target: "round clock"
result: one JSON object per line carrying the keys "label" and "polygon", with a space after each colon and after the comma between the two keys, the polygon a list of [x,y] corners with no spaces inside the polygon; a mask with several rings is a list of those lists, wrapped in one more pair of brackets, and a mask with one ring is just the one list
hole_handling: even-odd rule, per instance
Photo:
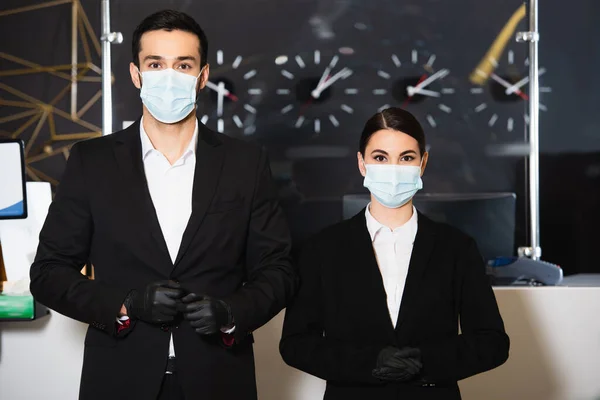
{"label": "round clock", "polygon": [[[479,125],[479,130],[487,133],[492,141],[512,141],[518,138],[522,138],[529,120],[528,116],[527,103],[529,99],[528,91],[529,75],[529,61],[524,50],[519,53],[510,47],[501,60],[489,59],[494,68],[489,74],[479,69],[474,72],[486,80],[483,85],[470,87],[470,93],[472,106],[473,122]],[[543,85],[543,78],[546,73],[546,68],[540,66],[539,70],[540,82],[540,96],[541,100],[539,106],[540,111],[547,111],[547,107],[543,103],[543,96],[552,91],[551,87]]]}
{"label": "round clock", "polygon": [[412,112],[431,128],[437,128],[446,116],[455,112],[453,104],[456,92],[455,86],[450,77],[450,70],[442,65],[437,59],[436,54],[414,48],[407,51],[389,53],[387,59],[376,69],[377,79],[372,90],[372,95],[377,97],[376,102],[380,104],[379,111],[392,106],[399,106]]}
{"label": "round clock", "polygon": [[272,117],[271,123],[284,121],[285,125],[300,133],[316,137],[339,128],[343,125],[345,117],[354,113],[355,109],[351,102],[359,90],[353,86],[354,70],[346,65],[350,54],[330,53],[322,53],[319,49],[309,52],[290,55],[281,55],[275,58],[274,63],[277,69],[278,78],[275,83],[273,96],[277,108]]}
{"label": "round clock", "polygon": [[216,53],[216,66],[211,71],[209,79],[200,97],[201,122],[220,133],[224,133],[232,135],[253,135],[256,130],[256,121],[258,110],[258,106],[262,99],[265,91],[262,83],[257,78],[259,73],[258,69],[251,66],[253,62],[239,55],[227,59],[223,50],[219,49]]}

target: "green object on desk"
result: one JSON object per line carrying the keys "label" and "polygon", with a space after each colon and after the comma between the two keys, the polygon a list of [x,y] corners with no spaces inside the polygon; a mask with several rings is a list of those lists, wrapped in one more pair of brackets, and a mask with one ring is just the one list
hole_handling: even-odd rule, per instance
{"label": "green object on desk", "polygon": [[32,295],[4,295],[0,294],[0,321],[3,319],[33,319],[34,315],[35,303]]}

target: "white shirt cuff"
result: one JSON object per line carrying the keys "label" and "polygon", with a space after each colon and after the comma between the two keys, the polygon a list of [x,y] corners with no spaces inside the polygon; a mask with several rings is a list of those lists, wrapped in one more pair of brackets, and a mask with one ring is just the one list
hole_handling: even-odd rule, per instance
{"label": "white shirt cuff", "polygon": [[233,325],[232,327],[228,328],[227,327],[221,328],[221,332],[226,334],[230,334],[234,333],[236,327]]}

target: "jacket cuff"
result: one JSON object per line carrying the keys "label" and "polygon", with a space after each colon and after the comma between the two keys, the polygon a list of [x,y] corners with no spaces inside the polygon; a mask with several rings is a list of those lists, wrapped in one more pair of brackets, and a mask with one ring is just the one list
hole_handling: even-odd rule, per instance
{"label": "jacket cuff", "polygon": [[236,300],[237,296],[235,294],[230,297],[223,300],[229,307],[234,325],[234,331],[230,333],[233,337],[236,343],[241,343],[245,338],[252,333],[248,331],[248,324],[246,318],[248,313],[242,305]]}

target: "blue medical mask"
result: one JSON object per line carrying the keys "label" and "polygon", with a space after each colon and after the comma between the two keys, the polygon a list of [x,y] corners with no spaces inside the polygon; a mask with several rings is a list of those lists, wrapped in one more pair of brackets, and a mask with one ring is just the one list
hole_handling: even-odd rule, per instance
{"label": "blue medical mask", "polygon": [[364,185],[378,201],[384,206],[390,208],[398,208],[406,204],[411,200],[418,190],[423,189],[423,183],[421,177],[421,166],[395,165],[373,164],[364,164],[366,171],[366,175],[364,181]]}
{"label": "blue medical mask", "polygon": [[175,123],[181,121],[186,117],[194,110],[197,96],[196,87],[198,78],[204,69],[203,67],[198,77],[179,72],[170,68],[168,69],[153,71],[145,71],[140,73],[142,78],[140,96],[143,103],[154,118],[163,123]]}

